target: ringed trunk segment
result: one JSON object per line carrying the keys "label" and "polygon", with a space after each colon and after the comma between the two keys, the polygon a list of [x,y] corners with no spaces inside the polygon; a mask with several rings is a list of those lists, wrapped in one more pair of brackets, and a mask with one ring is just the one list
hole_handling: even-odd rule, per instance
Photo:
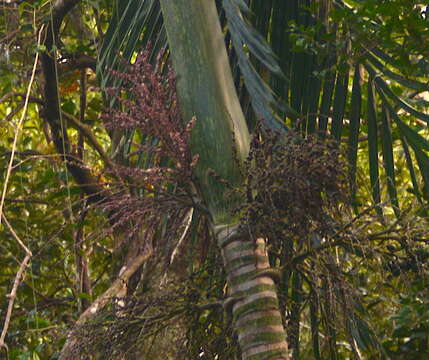
{"label": "ringed trunk segment", "polygon": [[235,328],[238,338],[243,360],[289,360],[288,346],[279,308],[276,285],[273,279],[266,275],[266,270],[270,267],[264,239],[260,238],[254,242],[239,231],[238,226],[225,227],[217,232],[217,241],[221,248],[224,265],[226,270],[229,293],[230,307],[232,314]]}

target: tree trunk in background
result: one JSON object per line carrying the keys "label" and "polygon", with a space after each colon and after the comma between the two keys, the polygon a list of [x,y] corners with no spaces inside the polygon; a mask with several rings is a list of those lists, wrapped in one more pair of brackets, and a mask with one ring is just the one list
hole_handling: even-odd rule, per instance
{"label": "tree trunk in background", "polygon": [[269,276],[258,276],[258,271],[269,267],[264,241],[260,239],[255,243],[248,239],[237,237],[238,219],[232,218],[231,211],[243,200],[239,197],[233,198],[226,196],[227,187],[209,175],[210,169],[233,186],[239,186],[242,181],[237,162],[245,159],[249,150],[250,137],[234,85],[217,12],[214,0],[160,0],[174,68],[177,75],[177,88],[184,121],[188,121],[195,115],[197,122],[192,134],[192,152],[200,156],[197,172],[198,184],[204,200],[210,211],[215,229],[221,229],[216,236],[221,249],[228,280],[229,296],[235,327],[244,359],[288,359],[286,337],[279,310],[275,284]]}

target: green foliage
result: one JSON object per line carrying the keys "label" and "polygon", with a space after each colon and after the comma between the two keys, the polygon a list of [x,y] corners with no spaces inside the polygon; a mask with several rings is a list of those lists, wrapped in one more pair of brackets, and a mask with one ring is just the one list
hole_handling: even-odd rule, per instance
{"label": "green foliage", "polygon": [[380,334],[383,338],[383,345],[389,357],[396,359],[407,359],[410,355],[417,359],[425,359],[428,354],[428,320],[427,315],[428,307],[427,280],[423,278],[416,278],[398,295],[393,293],[390,298],[382,296],[380,301],[383,306],[387,306],[393,310],[387,318],[383,320],[386,323],[391,323],[394,325],[389,327],[389,331]]}

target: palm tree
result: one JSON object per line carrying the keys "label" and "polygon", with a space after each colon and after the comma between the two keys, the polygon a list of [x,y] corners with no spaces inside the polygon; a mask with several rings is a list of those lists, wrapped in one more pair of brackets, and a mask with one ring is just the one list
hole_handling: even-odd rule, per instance
{"label": "palm tree", "polygon": [[[249,141],[249,122],[245,123],[233,84],[234,79],[229,69],[227,49],[232,54],[236,80],[240,72],[256,115],[263,118],[265,128],[282,129],[282,124],[274,116],[277,102],[281,118],[288,118],[292,126],[301,128],[304,134],[317,132],[322,136],[330,129],[330,134],[339,141],[348,133],[347,150],[353,196],[356,197],[356,166],[359,135],[362,131],[362,82],[367,81],[366,113],[371,191],[375,205],[381,203],[378,152],[380,134],[384,169],[389,197],[394,211],[399,217],[400,209],[396,185],[391,127],[397,127],[411,176],[415,180],[414,166],[408,147],[413,149],[425,183],[428,157],[423,150],[429,142],[397,116],[398,107],[425,122],[428,116],[410,105],[393,93],[385,79],[391,79],[418,92],[428,88],[416,78],[412,80],[390,70],[395,64],[392,56],[379,47],[365,43],[350,44],[353,33],[360,31],[351,25],[340,24],[335,33],[343,33],[347,48],[341,49],[336,43],[328,43],[328,53],[294,52],[291,43],[293,36],[300,35],[299,30],[294,34],[286,24],[291,21],[306,29],[323,24],[316,32],[312,40],[321,42],[325,33],[329,31],[328,17],[329,7],[336,6],[337,10],[351,17],[351,9],[344,3],[326,1],[319,4],[317,16],[305,9],[302,2],[262,1],[250,1],[248,6],[243,1],[225,0],[218,6],[221,11],[220,21],[213,1],[161,1],[161,8],[174,67],[179,77],[178,88],[184,118],[197,117],[198,124],[193,136],[193,151],[202,155],[198,175],[203,197],[211,212],[218,243],[222,250],[233,305],[232,310],[243,358],[287,358],[287,346],[274,284],[263,270],[258,277],[258,270],[269,267],[268,258],[260,248],[264,242],[259,238],[250,258],[248,235],[238,233],[239,220],[230,216],[234,204],[225,195],[225,190],[211,182],[207,172],[210,168],[234,185],[239,185],[241,180],[232,157],[231,133],[234,132],[236,151],[241,162],[247,154]],[[293,278],[292,297],[296,297],[302,286],[299,274],[291,270],[289,277]],[[261,74],[265,65],[273,75],[270,82],[275,92],[271,92],[256,70]],[[280,69],[263,38],[270,38],[274,49],[279,57]],[[246,13],[253,10],[253,23],[265,37],[258,36],[246,18]],[[225,48],[221,29],[221,20],[229,31]],[[294,352],[293,359],[299,358],[299,345],[290,338]],[[299,333],[299,313],[292,322],[298,323],[295,329],[291,323],[289,330]],[[421,200],[419,185],[413,179],[414,193]],[[349,93],[349,78],[353,78],[349,109],[347,105]],[[255,322],[254,318],[266,320],[267,328]],[[362,322],[356,332],[369,332]],[[314,344],[316,357],[320,357],[316,338]],[[352,55],[352,61],[343,61],[342,57]],[[244,46],[250,55],[245,53]]]}
{"label": "palm tree", "polygon": [[[105,69],[118,67],[117,50],[130,60],[137,45],[152,43],[153,54],[168,46],[175,72],[183,120],[197,119],[191,142],[192,151],[200,156],[196,181],[200,197],[209,211],[212,229],[221,250],[229,291],[224,307],[232,313],[243,359],[289,359],[287,337],[295,359],[299,358],[300,317],[302,313],[305,275],[291,265],[302,255],[296,252],[295,245],[281,247],[281,274],[271,271],[266,245],[274,239],[257,238],[251,241],[248,232],[242,231],[240,215],[232,215],[234,209],[246,200],[241,196],[227,196],[228,186],[237,187],[244,186],[245,181],[236,162],[243,164],[249,152],[250,134],[255,125],[255,118],[261,119],[264,129],[286,134],[288,128],[294,128],[304,136],[314,133],[323,138],[329,136],[346,143],[350,182],[356,209],[360,208],[356,184],[358,149],[367,144],[371,194],[378,213],[382,217],[381,174],[383,171],[391,206],[397,217],[401,215],[395,170],[394,141],[400,144],[412,182],[412,191],[423,205],[429,193],[429,143],[419,132],[414,120],[427,122],[429,118],[413,100],[418,94],[427,90],[424,54],[413,53],[408,60],[418,63],[411,74],[403,74],[404,65],[395,56],[396,46],[375,44],[368,38],[360,39],[368,29],[361,29],[352,8],[342,1],[225,0],[221,1],[201,0],[132,0],[118,3],[100,53],[98,68],[103,87],[115,81]],[[325,315],[330,357],[336,359],[336,327],[329,320],[339,302],[331,301],[344,295],[332,286],[339,272],[328,258],[325,265],[336,275],[319,282],[322,292],[310,291],[309,298],[314,358],[321,359],[319,332],[320,312]],[[366,323],[351,306],[352,315],[346,326],[353,352],[358,355],[360,348],[379,349]],[[293,309],[285,332],[284,299],[279,302],[278,293],[289,300],[288,308]],[[328,15],[331,7],[346,20],[337,24],[330,23]],[[371,19],[369,28],[376,36],[385,19]],[[121,146],[127,134],[119,132],[111,135],[115,146]],[[391,90],[391,82],[399,83],[403,89],[400,95]],[[226,182],[221,182],[210,176],[211,171]],[[383,161],[379,162],[380,144]],[[315,251],[313,243],[307,253]],[[343,244],[345,253],[351,248]],[[318,11],[309,11],[314,4]],[[277,286],[273,280],[280,276]],[[399,112],[411,115],[400,117]]]}
{"label": "palm tree", "polygon": [[[222,255],[227,274],[232,311],[243,359],[287,358],[287,343],[278,306],[278,301],[274,281],[266,275],[258,276],[258,271],[270,267],[263,239],[258,239],[255,245],[248,240],[248,235],[240,234],[238,229],[239,219],[231,217],[233,207],[237,205],[226,194],[226,188],[216,183],[208,173],[210,168],[231,184],[237,186],[241,181],[233,151],[235,146],[238,159],[243,162],[248,153],[250,140],[249,133],[234,85],[215,2],[211,1],[161,1],[162,13],[165,21],[174,67],[178,77],[178,89],[184,118],[197,117],[197,124],[193,134],[192,150],[200,155],[200,164],[198,170],[198,180],[203,198],[210,211],[219,246],[222,250]],[[206,134],[219,134],[209,138]],[[198,35],[194,30],[199,28]]]}

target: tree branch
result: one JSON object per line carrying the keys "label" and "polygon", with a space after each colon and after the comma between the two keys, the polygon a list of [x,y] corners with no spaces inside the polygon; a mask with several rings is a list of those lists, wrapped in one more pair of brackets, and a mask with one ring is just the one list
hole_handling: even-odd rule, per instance
{"label": "tree branch", "polygon": [[47,205],[49,204],[49,202],[44,200],[28,198],[22,198],[18,199],[5,197],[5,202],[18,203],[31,203]]}
{"label": "tree branch", "polygon": [[[27,94],[22,92],[8,92],[10,93],[6,93],[3,97],[0,98],[0,103],[1,103],[13,97],[20,97],[25,99],[27,96]],[[44,106],[44,102],[42,99],[31,96],[28,96],[28,101],[31,102],[37,103]]]}
{"label": "tree branch", "polygon": [[[100,143],[97,140],[95,136],[91,131],[91,127],[85,124],[78,119],[72,115],[68,113],[61,110],[61,114],[66,120],[70,121],[73,126],[84,135],[88,142],[99,154],[104,162],[106,166],[113,170],[114,169],[114,165],[111,159],[108,157]],[[1,103],[14,96],[25,97],[26,94],[17,92],[12,92],[5,95],[0,99],[0,103]],[[20,103],[4,120],[9,120],[20,110],[25,106],[23,101],[21,105]],[[30,96],[27,101],[31,102],[36,103],[46,108],[45,102],[41,99],[34,97]],[[61,148],[61,151],[57,151],[61,154],[63,152]],[[93,184],[97,183],[94,180]]]}
{"label": "tree branch", "polygon": [[107,166],[114,171],[114,164],[104,151],[103,147],[100,144],[92,132],[90,126],[81,122],[81,121],[72,115],[62,111],[62,115],[74,125],[86,138],[90,144],[99,154],[103,160],[106,166]]}
{"label": "tree branch", "polygon": [[[136,257],[134,259],[127,267],[122,268],[119,276],[108,289],[93,302],[90,307],[83,312],[75,323],[75,329],[89,320],[93,317],[114,297],[123,290],[130,278],[153,253],[153,248],[151,247]],[[63,348],[59,357],[59,360],[72,360],[77,358],[74,355],[74,349],[78,342],[76,336],[72,330]]]}
{"label": "tree branch", "polygon": [[60,73],[66,72],[74,70],[81,69],[80,70],[89,68],[95,72],[96,70],[96,60],[88,55],[82,54],[72,54],[72,55],[61,58],[66,61],[63,63],[58,64],[58,69]]}
{"label": "tree branch", "polygon": [[60,105],[59,92],[57,80],[58,69],[57,68],[56,53],[53,46],[58,43],[57,38],[62,21],[64,17],[80,0],[57,0],[52,7],[52,14],[50,23],[45,27],[46,31],[44,44],[47,50],[41,54],[42,71],[44,79],[44,116],[51,129],[54,144],[58,153],[62,155],[65,164],[77,183],[88,196],[89,201],[94,202],[104,201],[103,188],[87,168],[81,163],[72,158],[72,148],[67,133],[66,125],[62,123],[62,114],[60,110]]}
{"label": "tree branch", "polygon": [[4,215],[2,214],[1,216],[4,222],[15,239],[21,247],[25,250],[26,254],[25,258],[21,263],[18,271],[15,277],[11,292],[7,295],[6,295],[9,299],[8,307],[4,322],[2,331],[0,337],[0,348],[5,348],[7,352],[8,350],[7,344],[4,341],[6,335],[8,330],[12,313],[14,302],[16,298],[17,294],[17,289],[23,278],[25,274],[25,271],[32,256],[32,252],[28,249],[18,236]]}

